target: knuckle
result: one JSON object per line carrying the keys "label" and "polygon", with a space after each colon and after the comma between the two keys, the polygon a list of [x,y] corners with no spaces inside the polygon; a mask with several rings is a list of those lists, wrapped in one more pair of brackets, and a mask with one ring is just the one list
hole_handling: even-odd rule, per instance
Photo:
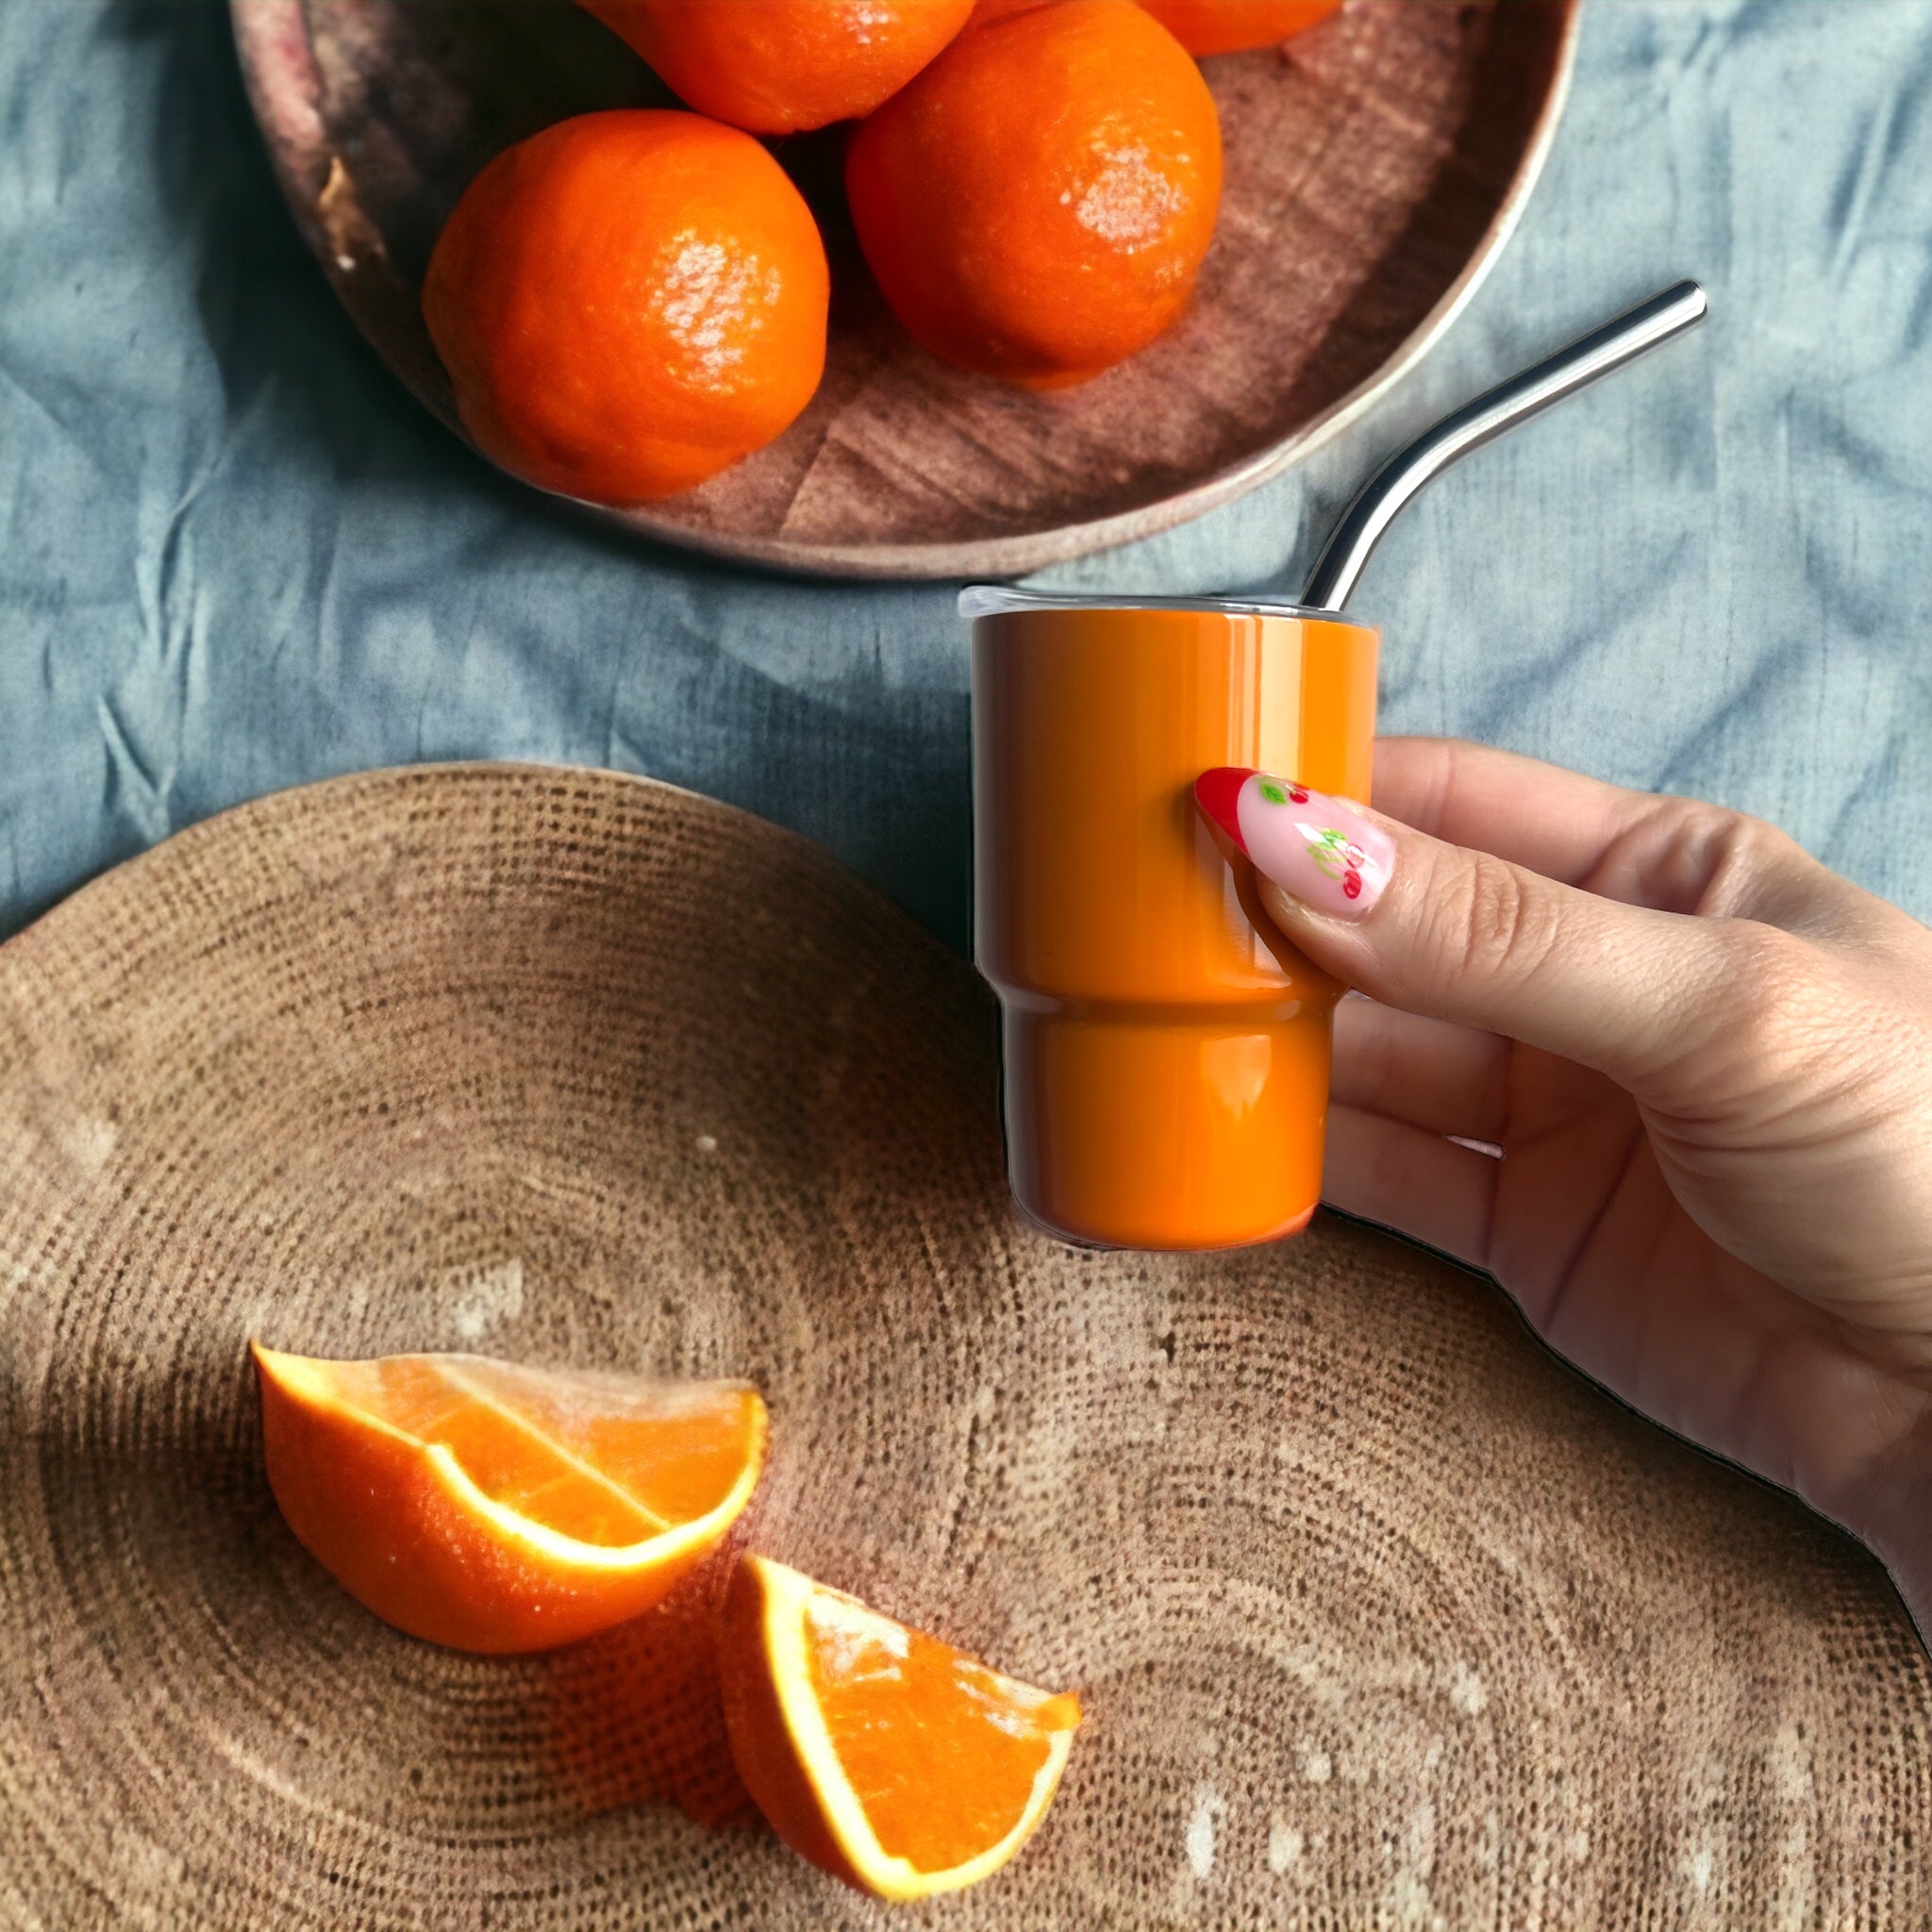
{"label": "knuckle", "polygon": [[1764,881],[1789,871],[1794,862],[1803,863],[1802,850],[1786,834],[1763,820],[1740,813],[1708,808],[1712,823],[1705,831],[1705,844],[1709,856],[1704,885],[1694,909],[1705,916],[1733,916],[1753,904]]}
{"label": "knuckle", "polygon": [[1709,918],[1748,918],[1769,883],[1807,863],[1800,846],[1769,822],[1736,810],[1695,802],[1678,808],[1660,876],[1657,903],[1666,909],[1680,910]]}
{"label": "knuckle", "polygon": [[1802,849],[1771,824],[1736,810],[1694,800],[1665,796],[1637,814],[1587,883],[1591,888],[1672,912],[1721,919],[1749,917],[1768,882],[1781,878],[1805,862]]}
{"label": "knuckle", "polygon": [[1546,956],[1555,938],[1556,918],[1548,896],[1535,892],[1518,870],[1489,854],[1477,853],[1459,871],[1455,889],[1441,900],[1439,942],[1442,964],[1453,972],[1484,979],[1525,975]]}

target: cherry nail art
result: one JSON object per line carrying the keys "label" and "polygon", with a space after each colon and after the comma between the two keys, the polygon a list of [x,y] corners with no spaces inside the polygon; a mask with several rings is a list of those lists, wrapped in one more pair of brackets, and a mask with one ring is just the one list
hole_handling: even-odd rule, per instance
{"label": "cherry nail art", "polygon": [[1264,875],[1296,900],[1328,916],[1356,921],[1368,913],[1386,885],[1394,860],[1393,841],[1353,803],[1261,772],[1220,767],[1200,776],[1195,787],[1196,803]]}

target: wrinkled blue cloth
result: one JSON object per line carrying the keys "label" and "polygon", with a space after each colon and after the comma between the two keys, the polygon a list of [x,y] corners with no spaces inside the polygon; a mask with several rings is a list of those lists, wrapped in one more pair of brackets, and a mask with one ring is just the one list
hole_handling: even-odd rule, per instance
{"label": "wrinkled blue cloth", "polygon": [[[965,942],[969,862],[966,642],[947,586],[875,589],[743,575],[600,533],[488,471],[415,407],[359,341],[294,237],[248,115],[218,0],[4,0],[0,40],[0,934],[14,929],[95,872],[199,817],[257,794],[355,768],[475,756],[578,761],[654,774],[730,800],[824,841],[952,942]],[[1576,86],[1546,175],[1506,257],[1441,345],[1373,417],[1299,473],[1191,527],[1049,575],[1058,585],[1172,590],[1293,585],[1329,515],[1378,457],[1434,413],[1680,274],[1707,283],[1715,314],[1703,332],[1474,459],[1397,526],[1357,602],[1385,626],[1385,725],[1470,735],[1642,786],[1705,794],[1769,816],[1849,875],[1932,917],[1932,0],[1590,0]]]}

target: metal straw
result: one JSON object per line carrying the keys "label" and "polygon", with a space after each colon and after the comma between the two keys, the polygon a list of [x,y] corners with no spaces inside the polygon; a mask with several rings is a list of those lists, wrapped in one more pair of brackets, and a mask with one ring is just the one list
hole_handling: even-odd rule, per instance
{"label": "metal straw", "polygon": [[1308,608],[1336,611],[1343,609],[1374,551],[1394,519],[1416,493],[1450,465],[1564,398],[1699,323],[1707,311],[1707,294],[1697,283],[1684,280],[1468,404],[1393,456],[1358,494],[1324,549],[1300,601]]}

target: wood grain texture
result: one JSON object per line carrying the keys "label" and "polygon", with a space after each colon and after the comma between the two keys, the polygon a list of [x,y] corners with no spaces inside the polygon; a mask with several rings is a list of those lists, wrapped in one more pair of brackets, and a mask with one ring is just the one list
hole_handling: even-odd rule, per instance
{"label": "wood grain texture", "polygon": [[475,1659],[399,1637],[346,1598],[282,1526],[264,1481],[244,1339],[322,1354],[469,1347],[540,1362],[755,1377],[774,1406],[774,1457],[746,1531],[761,1546],[1041,1683],[1078,1687],[1091,1714],[1055,1812],[1008,1874],[938,1909],[959,1927],[1922,1925],[1931,1922],[1932,1669],[1877,1567],[1792,1503],[1690,1452],[1593,1392],[1538,1348],[1492,1290],[1391,1242],[1332,1223],[1280,1249],[1190,1259],[1077,1253],[1015,1224],[1003,1192],[991,1005],[967,969],[817,849],[741,814],[649,782],[558,770],[458,768],[361,776],[269,800],[194,828],[85,890],[0,952],[0,1920],[7,1928],[886,1927],[904,1919],[838,1889],[754,1828],[712,1832],[639,1798],[668,1789],[716,1819],[734,1815],[729,1778],[708,1778],[675,1619],[542,1658]]}
{"label": "wood grain texture", "polygon": [[[824,385],[805,415],[779,441],[692,492],[616,519],[647,536],[771,567],[872,577],[1008,575],[1168,527],[1282,472],[1367,406],[1446,325],[1511,230],[1555,125],[1574,51],[1577,0],[1353,0],[1340,16],[1282,47],[1206,63],[1224,118],[1227,180],[1220,227],[1192,309],[1154,347],[1080,390],[1037,396],[949,368],[912,345],[887,309],[858,258],[838,189],[841,130],[781,142],[777,150],[820,212],[836,275],[832,337]],[[304,233],[358,324],[409,387],[454,428],[454,404],[415,306],[428,250],[461,189],[491,154],[568,113],[670,99],[616,38],[560,0],[231,0],[243,70],[275,167]]]}

